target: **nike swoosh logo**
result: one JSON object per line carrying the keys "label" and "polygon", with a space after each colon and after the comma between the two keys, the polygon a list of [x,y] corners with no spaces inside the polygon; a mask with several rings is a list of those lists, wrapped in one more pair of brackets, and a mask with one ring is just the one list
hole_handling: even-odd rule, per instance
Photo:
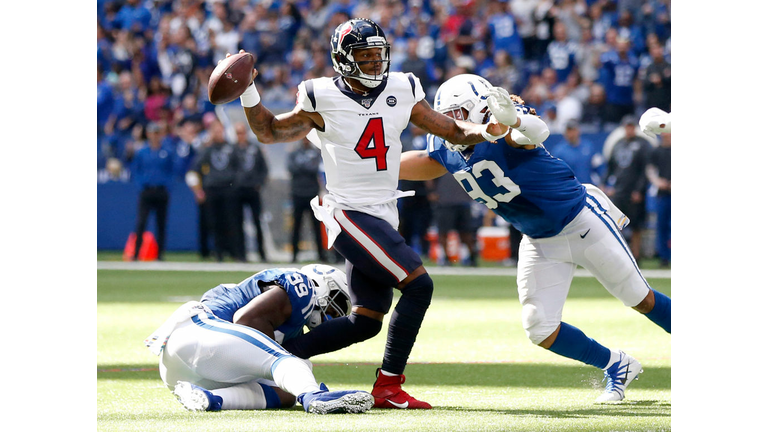
{"label": "nike swoosh logo", "polygon": [[624,377],[619,379],[620,383],[623,385],[625,385],[627,381],[628,375],[630,371],[629,368],[629,366],[631,365],[627,364]]}
{"label": "nike swoosh logo", "polygon": [[388,399],[385,399],[394,406],[401,409],[407,409],[409,405],[409,402],[407,401],[403,403],[397,403]]}
{"label": "nike swoosh logo", "polygon": [[579,236],[582,238],[582,239],[586,237],[586,235],[590,232],[591,228],[586,231],[588,232],[586,232],[582,235]]}

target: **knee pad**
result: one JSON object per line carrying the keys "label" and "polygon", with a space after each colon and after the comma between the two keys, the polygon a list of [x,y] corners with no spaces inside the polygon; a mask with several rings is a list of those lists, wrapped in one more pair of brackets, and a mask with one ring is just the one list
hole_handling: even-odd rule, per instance
{"label": "knee pad", "polygon": [[424,309],[428,308],[430,304],[434,288],[434,284],[429,274],[425,273],[416,278],[407,285],[401,289],[402,296],[407,298],[415,304]]}
{"label": "knee pad", "polygon": [[349,337],[355,341],[351,343],[361,342],[376,336],[381,330],[383,322],[363,315],[359,315],[353,312],[349,317],[349,321],[353,324]]}
{"label": "knee pad", "polygon": [[523,304],[522,311],[522,324],[528,338],[533,344],[538,345],[548,337],[556,330],[560,323],[559,319],[552,322],[548,322],[544,313],[541,307],[534,302]]}

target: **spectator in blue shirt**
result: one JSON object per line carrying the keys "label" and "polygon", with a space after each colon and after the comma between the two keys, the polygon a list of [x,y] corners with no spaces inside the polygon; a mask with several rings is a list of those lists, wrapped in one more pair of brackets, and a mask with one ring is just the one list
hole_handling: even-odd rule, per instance
{"label": "spectator in blue shirt", "polygon": [[545,65],[555,70],[557,77],[557,82],[561,83],[565,82],[570,74],[577,65],[577,55],[578,45],[574,42],[567,40],[567,29],[564,23],[556,21],[553,28],[554,39],[549,43],[546,53]]}
{"label": "spectator in blue shirt", "polygon": [[475,63],[475,74],[485,77],[492,73],[495,68],[494,60],[493,56],[489,56],[486,46],[482,43],[478,42],[473,47],[472,56]]}
{"label": "spectator in blue shirt", "polygon": [[619,37],[628,39],[630,42],[632,52],[636,57],[646,51],[645,36],[642,27],[634,22],[635,20],[631,11],[625,9],[619,13],[619,16],[617,22],[617,29]]}
{"label": "spectator in blue shirt", "polygon": [[488,6],[488,15],[487,22],[489,34],[491,42],[491,47],[494,51],[503,50],[509,53],[512,58],[516,60],[522,59],[523,55],[523,47],[522,40],[517,30],[515,18],[509,11],[508,4],[499,0],[492,0]]}
{"label": "spectator in blue shirt", "polygon": [[199,136],[200,122],[191,117],[180,120],[177,126],[177,132],[178,138],[175,143],[174,170],[175,177],[179,179],[184,179],[186,174],[189,170],[198,152],[202,150],[202,141]]}
{"label": "spectator in blue shirt", "polygon": [[613,123],[619,123],[626,115],[633,115],[635,110],[634,99],[635,88],[639,88],[640,83],[638,79],[639,61],[630,50],[631,44],[629,40],[621,37],[617,37],[615,50],[608,51],[601,56],[602,67],[600,71],[600,80],[606,90],[606,98],[609,108],[606,113],[606,122]]}
{"label": "spectator in blue shirt", "polygon": [[138,205],[138,212],[136,228],[136,241],[134,255],[134,260],[138,258],[150,211],[154,211],[155,215],[158,249],[158,260],[163,260],[163,255],[165,248],[165,234],[167,210],[169,199],[168,189],[172,181],[174,173],[174,151],[163,146],[160,125],[151,122],[146,128],[147,140],[148,145],[143,147],[137,151],[133,159],[131,167],[132,178],[141,190]]}
{"label": "spectator in blue shirt", "polygon": [[140,4],[140,0],[126,0],[126,4],[123,5],[117,13],[115,19],[116,27],[136,33],[144,31],[148,29],[152,18],[151,12],[147,8]]}
{"label": "spectator in blue shirt", "polygon": [[132,131],[135,125],[145,123],[144,110],[144,102],[141,98],[141,94],[137,85],[134,81],[130,71],[122,71],[119,76],[118,81],[118,86],[112,106],[112,111],[104,126],[105,133],[109,135],[108,140],[107,147],[105,152],[108,157],[122,157],[126,150],[126,144],[131,138]]}
{"label": "spectator in blue shirt", "polygon": [[102,67],[99,65],[97,68],[97,141],[98,151],[100,158],[108,156],[102,154],[102,146],[106,139],[105,127],[112,111],[115,99],[113,89],[109,82],[105,80]]}
{"label": "spectator in blue shirt", "polygon": [[577,179],[582,183],[588,183],[600,186],[602,176],[605,169],[605,160],[600,149],[595,143],[588,139],[584,139],[581,134],[579,122],[572,120],[567,123],[565,132],[562,138],[549,148],[549,152],[554,156],[566,162],[574,172]]}

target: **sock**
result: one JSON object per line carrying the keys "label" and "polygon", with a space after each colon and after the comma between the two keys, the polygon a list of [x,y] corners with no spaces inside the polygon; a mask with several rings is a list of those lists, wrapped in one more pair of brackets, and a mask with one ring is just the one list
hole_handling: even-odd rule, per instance
{"label": "sock", "polygon": [[306,393],[321,390],[309,366],[301,359],[291,356],[286,356],[281,358],[273,364],[272,369],[273,379],[280,388],[296,396]]}
{"label": "sock", "polygon": [[275,408],[280,408],[280,401],[278,395],[271,387],[263,385],[255,381],[248,382],[225,388],[213,390],[211,393],[222,398],[222,410],[257,410]]}
{"label": "sock", "polygon": [[667,296],[653,289],[655,300],[655,305],[653,309],[644,315],[649,319],[667,332],[671,334],[671,299]]}
{"label": "sock", "polygon": [[598,368],[603,369],[611,362],[611,351],[594,340],[588,337],[579,329],[561,321],[559,334],[549,349],[551,351],[562,356],[573,359]]}
{"label": "sock", "polygon": [[381,368],[380,373],[386,376],[399,376],[399,374],[395,374],[382,369]]}
{"label": "sock", "polygon": [[396,375],[402,375],[425,314],[430,304],[433,290],[433,283],[430,276],[425,273],[416,278],[412,282],[402,289],[402,295],[391,316],[383,363],[381,369]]}
{"label": "sock", "polygon": [[349,316],[341,317],[326,321],[309,332],[284,342],[283,347],[288,351],[298,357],[305,359],[317,355],[336,351],[356,343],[369,339],[377,334],[382,326],[382,322],[375,319],[353,313]]}
{"label": "sock", "polygon": [[276,409],[281,407],[281,403],[280,398],[277,393],[272,387],[265,384],[258,383],[263,392],[266,402],[266,409]]}

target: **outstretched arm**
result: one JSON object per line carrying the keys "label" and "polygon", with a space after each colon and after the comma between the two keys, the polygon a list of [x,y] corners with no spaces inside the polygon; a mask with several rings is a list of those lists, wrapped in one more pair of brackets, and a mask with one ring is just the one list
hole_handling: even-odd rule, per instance
{"label": "outstretched arm", "polygon": [[[261,143],[268,144],[284,142],[298,141],[306,136],[313,127],[324,127],[324,122],[320,114],[304,112],[298,105],[290,112],[276,116],[261,103],[261,98],[253,80],[250,85],[240,97],[248,124]],[[253,69],[252,80],[257,77],[258,71]],[[228,52],[227,57],[231,56]]]}
{"label": "outstretched arm", "polygon": [[321,117],[315,113],[308,113],[302,110],[297,106],[290,112],[282,114],[276,116],[259,102],[256,106],[248,107],[244,106],[244,110],[249,126],[261,143],[267,144],[297,141],[303,138],[316,126],[323,126],[317,122],[315,117]]}
{"label": "outstretched arm", "polygon": [[440,177],[448,172],[446,168],[434,159],[430,158],[427,151],[409,151],[402,153],[401,158],[399,178],[403,180],[421,181],[434,179]]}
{"label": "outstretched arm", "polygon": [[422,100],[412,108],[410,120],[413,124],[428,132],[440,137],[452,143],[462,145],[471,145],[490,140],[489,137],[494,137],[500,138],[506,134],[508,130],[508,126],[497,123],[490,123],[486,125],[482,125],[454,119],[433,110],[425,100]]}

